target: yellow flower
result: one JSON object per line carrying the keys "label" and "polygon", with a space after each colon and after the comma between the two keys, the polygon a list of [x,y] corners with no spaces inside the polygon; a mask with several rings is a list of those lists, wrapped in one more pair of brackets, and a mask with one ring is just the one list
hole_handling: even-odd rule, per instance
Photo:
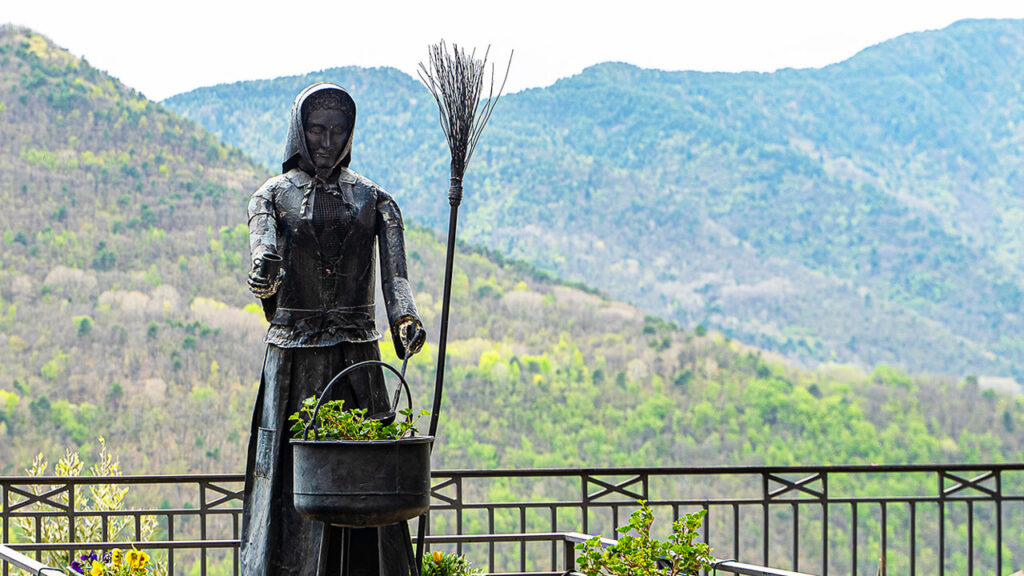
{"label": "yellow flower", "polygon": [[124,554],[122,550],[118,549],[113,549],[111,556],[111,560],[112,564],[116,566],[121,564]]}
{"label": "yellow flower", "polygon": [[433,551],[432,554],[432,558],[435,563],[439,563],[443,561],[444,556],[443,552],[439,551]]}
{"label": "yellow flower", "polygon": [[125,563],[131,568],[135,568],[139,558],[140,553],[136,550],[130,550],[125,553],[124,558]]}
{"label": "yellow flower", "polygon": [[104,563],[99,561],[93,561],[91,569],[89,573],[90,576],[102,576],[104,572]]}
{"label": "yellow flower", "polygon": [[148,554],[143,551],[139,551],[139,563],[138,568],[145,568],[149,563],[150,558],[149,558]]}

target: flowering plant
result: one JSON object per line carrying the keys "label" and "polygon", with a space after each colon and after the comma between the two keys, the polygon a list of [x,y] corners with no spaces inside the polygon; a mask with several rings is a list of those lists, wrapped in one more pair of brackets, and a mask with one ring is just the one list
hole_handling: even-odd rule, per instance
{"label": "flowering plant", "polygon": [[151,565],[148,553],[134,549],[125,551],[118,549],[102,553],[92,552],[80,555],[78,559],[71,562],[69,568],[74,571],[85,576],[143,576],[148,574]]}
{"label": "flowering plant", "polygon": [[424,576],[481,576],[484,570],[473,568],[471,563],[462,555],[451,554],[438,551],[434,551],[424,557],[421,574]]}

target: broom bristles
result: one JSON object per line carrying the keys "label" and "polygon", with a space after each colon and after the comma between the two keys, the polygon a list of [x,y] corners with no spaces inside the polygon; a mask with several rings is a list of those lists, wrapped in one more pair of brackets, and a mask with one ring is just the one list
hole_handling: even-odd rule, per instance
{"label": "broom bristles", "polygon": [[419,64],[419,77],[436,101],[439,111],[439,120],[451,153],[451,177],[460,181],[464,175],[480,137],[504,88],[511,62],[511,54],[504,78],[496,93],[494,67],[492,63],[489,90],[486,98],[482,100],[489,46],[482,59],[475,59],[475,50],[468,52],[454,43],[450,52],[443,40],[429,47],[427,64]]}

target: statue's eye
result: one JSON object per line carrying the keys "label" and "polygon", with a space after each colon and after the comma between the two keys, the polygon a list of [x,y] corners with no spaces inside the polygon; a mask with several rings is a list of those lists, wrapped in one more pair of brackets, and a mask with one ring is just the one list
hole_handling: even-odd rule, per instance
{"label": "statue's eye", "polygon": [[309,132],[314,135],[321,135],[323,131],[323,129],[322,128],[318,126],[314,126],[309,129]]}

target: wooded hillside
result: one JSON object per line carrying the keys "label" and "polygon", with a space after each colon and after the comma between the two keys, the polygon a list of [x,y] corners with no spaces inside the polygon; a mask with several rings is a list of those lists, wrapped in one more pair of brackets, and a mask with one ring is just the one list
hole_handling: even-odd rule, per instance
{"label": "wooded hillside", "polygon": [[[528,90],[503,98],[478,152],[463,211],[463,237],[567,279],[583,282],[691,329],[701,323],[745,342],[806,362],[890,363],[915,371],[1024,378],[1022,220],[1024,108],[1020,79],[1024,76],[1024,20],[961,21],[943,30],[905,35],[826,68],[738,74],[656,71],[618,63],[603,63],[546,88]],[[351,89],[360,108],[354,164],[394,191],[414,220],[441,230],[447,221],[440,197],[446,188],[447,162],[432,100],[413,78],[392,69],[339,68],[298,76],[203,88],[171,98],[165,103],[270,167],[279,164],[288,106],[301,87],[315,80],[333,80]]]}
{"label": "wooded hillside", "polygon": [[[263,348],[264,323],[244,285],[246,251],[245,201],[268,173],[200,128],[142,97],[26,29],[0,27],[0,198],[4,202],[0,278],[0,474],[18,474],[40,450],[54,460],[66,446],[80,446],[86,459],[94,457],[97,436],[104,436],[128,473],[240,472]],[[458,252],[446,403],[435,465],[460,467],[695,464],[916,462],[1020,460],[1024,454],[1024,399],[981,390],[974,379],[914,376],[884,365],[868,371],[833,364],[809,371],[700,327],[685,330],[581,286],[567,286],[527,264],[463,243]],[[410,276],[427,330],[437,338],[444,239],[426,227],[408,227]],[[436,347],[429,345],[410,367],[417,402],[428,407]],[[493,190],[490,163],[504,167],[493,148],[475,160],[481,175],[469,185],[467,203],[482,203],[471,190]],[[396,190],[410,220],[419,219],[411,194]],[[354,159],[371,145],[357,137]],[[512,117],[513,105],[498,110]]]}

